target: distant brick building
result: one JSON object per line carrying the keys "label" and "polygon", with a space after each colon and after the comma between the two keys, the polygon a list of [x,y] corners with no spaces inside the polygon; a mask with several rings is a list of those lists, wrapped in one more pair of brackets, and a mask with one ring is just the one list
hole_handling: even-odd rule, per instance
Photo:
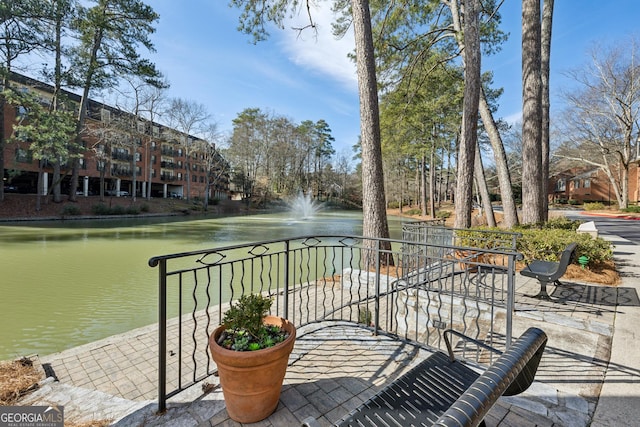
{"label": "distant brick building", "polygon": [[[210,198],[229,199],[229,166],[214,147],[197,138],[144,119],[137,119],[128,113],[89,99],[87,110],[87,128],[82,137],[83,150],[81,154],[79,188],[70,189],[71,165],[61,164],[63,178],[61,187],[64,194],[74,190],[80,195],[100,194],[101,172],[104,172],[104,194],[116,196],[136,194],[141,197],[146,197],[150,187],[151,197],[187,197],[187,187],[191,197],[203,197],[208,190]],[[3,177],[6,192],[37,193],[38,161],[33,158],[28,141],[7,143],[4,150],[5,166]],[[100,138],[94,130],[107,127],[113,118],[127,116],[137,127],[137,131],[126,145],[113,143],[107,138]],[[12,80],[12,87],[37,93],[45,103],[49,103],[53,92],[52,86],[15,73]],[[13,124],[22,112],[8,105],[4,113],[5,139],[12,135]],[[44,194],[51,188],[53,168],[51,164],[44,163],[43,167],[44,175],[44,186],[41,190]],[[65,98],[80,106],[80,96],[64,91]]]}
{"label": "distant brick building", "polygon": [[[548,187],[548,197],[550,202],[561,203],[572,203],[569,201],[574,201],[578,203],[591,202],[602,202],[606,204],[615,203],[617,200],[609,179],[603,171],[596,167],[588,168],[572,168],[556,174],[549,178]],[[638,163],[633,163],[630,168],[629,175],[629,204],[637,204],[639,199],[640,178],[639,173]]]}

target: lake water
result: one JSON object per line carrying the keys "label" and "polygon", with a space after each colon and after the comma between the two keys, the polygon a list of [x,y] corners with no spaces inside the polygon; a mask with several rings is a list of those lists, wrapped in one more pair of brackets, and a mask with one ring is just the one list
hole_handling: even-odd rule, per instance
{"label": "lake water", "polygon": [[[151,256],[230,245],[240,243],[313,234],[335,234],[360,235],[362,231],[362,215],[356,212],[336,211],[322,211],[312,219],[298,220],[287,213],[185,220],[184,216],[179,218],[83,221],[40,223],[0,224],[0,360],[35,354],[45,355],[157,322],[157,270],[147,266]],[[389,218],[392,237],[399,238],[401,233],[401,218]]]}

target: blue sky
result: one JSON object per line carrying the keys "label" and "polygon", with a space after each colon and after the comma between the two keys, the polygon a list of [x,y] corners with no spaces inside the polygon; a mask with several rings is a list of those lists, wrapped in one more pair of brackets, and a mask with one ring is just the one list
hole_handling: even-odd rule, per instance
{"label": "blue sky", "polygon": [[[575,87],[574,82],[566,76],[566,71],[580,67],[589,62],[589,50],[597,46],[606,49],[619,44],[627,44],[632,36],[640,37],[638,30],[638,18],[640,14],[640,0],[617,0],[613,1],[591,0],[555,0],[554,5],[554,19],[552,29],[551,64],[550,86],[552,117],[554,112],[562,109],[562,92]],[[493,70],[495,87],[504,87],[504,93],[500,100],[498,115],[511,123],[521,118],[521,14],[521,0],[506,0],[501,9],[503,25],[503,31],[510,33],[510,37],[500,53],[483,59],[483,70]]]}
{"label": "blue sky", "polygon": [[[227,7],[227,0],[190,0],[186,2],[171,0],[155,0],[150,3],[161,16],[153,39],[158,52],[151,57],[172,83],[169,96],[185,98],[205,104],[222,131],[231,131],[231,122],[243,109],[255,107],[288,117],[297,123],[306,120],[327,120],[336,140],[334,146],[338,152],[349,153],[359,134],[359,112],[355,66],[345,57],[353,48],[353,38],[351,34],[341,40],[335,40],[330,32],[331,13],[327,10],[313,12],[319,24],[317,40],[310,31],[299,36],[290,26],[283,30],[272,28],[270,40],[253,45],[251,37],[237,32],[239,10]],[[587,62],[587,49],[598,41],[605,47],[615,43],[625,43],[635,32],[640,11],[640,2],[636,0],[617,0],[613,2],[598,0],[556,0],[555,5],[551,67],[552,110],[561,108],[560,90],[572,84],[562,73]],[[514,123],[521,115],[521,63],[520,50],[521,0],[506,0],[502,8],[503,29],[512,35],[499,54],[483,58],[483,70],[494,70],[494,83],[505,91],[500,101],[498,116]],[[304,15],[295,19],[304,23]]]}
{"label": "blue sky", "polygon": [[[328,123],[336,140],[334,145],[335,151],[350,150],[357,141],[359,133],[359,110],[355,66],[345,57],[353,48],[353,37],[337,41],[330,33],[331,13],[327,11],[318,14],[320,28],[316,39],[311,31],[299,35],[291,29],[281,30],[274,28],[268,41],[253,45],[251,37],[237,31],[239,10],[227,7],[227,0],[190,0],[186,2],[171,0],[155,0],[149,3],[160,15],[160,20],[153,38],[157,52],[151,58],[171,82],[169,95],[196,101],[206,106],[222,131],[232,131],[232,121],[243,109],[255,107],[287,117],[296,123],[306,120],[316,121],[323,119]],[[303,22],[304,16],[297,20]]]}
{"label": "blue sky", "polygon": [[[352,155],[351,147],[357,143],[359,132],[359,108],[355,65],[346,57],[353,49],[352,33],[337,41],[331,34],[332,15],[327,6],[331,2],[327,0],[314,0],[324,8],[312,12],[319,27],[317,35],[310,31],[299,34],[290,28],[306,24],[306,15],[294,17],[284,30],[272,28],[270,40],[253,45],[251,37],[237,31],[239,10],[228,7],[228,0],[147,0],[161,17],[152,38],[157,53],[142,55],[151,59],[171,82],[168,97],[178,97],[204,104],[221,131],[231,133],[233,119],[246,108],[257,108],[290,118],[294,122],[326,120],[335,138],[334,147],[339,154]],[[639,0],[555,0],[551,66],[551,90],[552,112],[562,109],[560,92],[573,84],[563,73],[588,61],[587,50],[597,42],[606,48],[615,44],[626,44],[631,36],[640,36],[637,31],[640,4]],[[511,34],[500,53],[482,59],[483,70],[493,70],[494,86],[505,88],[497,115],[514,124],[521,116],[521,61],[520,50],[521,0],[505,0],[501,10],[503,30]]]}

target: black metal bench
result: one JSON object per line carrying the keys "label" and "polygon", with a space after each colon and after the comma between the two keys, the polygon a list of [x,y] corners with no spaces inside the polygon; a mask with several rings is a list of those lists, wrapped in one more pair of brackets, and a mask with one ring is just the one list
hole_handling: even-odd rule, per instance
{"label": "black metal bench", "polygon": [[546,333],[537,328],[530,328],[503,353],[494,362],[487,370],[482,373],[455,359],[447,333],[459,336],[489,350],[499,353],[496,349],[451,330],[444,332],[449,354],[436,352],[389,385],[336,424],[341,427],[354,426],[476,426],[482,424],[485,416],[501,395],[516,395],[527,389],[533,381],[547,341]]}
{"label": "black metal bench", "polygon": [[569,265],[577,247],[577,243],[571,243],[562,251],[559,262],[555,262],[538,260],[533,261],[520,271],[521,275],[528,277],[536,278],[540,284],[540,291],[535,295],[526,295],[530,297],[546,300],[552,299],[547,292],[546,287],[548,283],[552,283],[558,286],[562,284],[559,280],[565,273],[568,266]]}

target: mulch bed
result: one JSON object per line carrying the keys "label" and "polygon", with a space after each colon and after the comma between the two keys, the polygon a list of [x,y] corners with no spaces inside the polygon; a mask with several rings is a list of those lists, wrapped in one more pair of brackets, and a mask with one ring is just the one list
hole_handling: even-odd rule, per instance
{"label": "mulch bed", "polygon": [[0,406],[7,406],[15,404],[21,397],[38,388],[39,381],[43,379],[41,373],[30,359],[26,358],[10,361],[0,361]]}

